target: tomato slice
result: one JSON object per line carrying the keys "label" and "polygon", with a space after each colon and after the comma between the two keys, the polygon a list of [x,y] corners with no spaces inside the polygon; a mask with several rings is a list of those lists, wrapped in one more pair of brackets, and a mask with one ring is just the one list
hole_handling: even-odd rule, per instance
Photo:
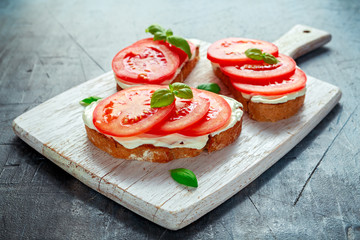
{"label": "tomato slice", "polygon": [[290,77],[278,82],[262,85],[258,85],[242,83],[231,80],[231,82],[234,88],[239,91],[246,94],[259,95],[279,95],[286,94],[297,91],[305,87],[307,79],[305,74],[301,69],[296,68],[295,73]]}
{"label": "tomato slice", "polygon": [[256,61],[249,58],[245,55],[245,51],[250,48],[256,48],[260,49],[264,52],[269,53],[277,57],[278,55],[278,50],[277,46],[269,42],[258,40],[249,39],[241,38],[228,38],[222,39],[217,41],[211,45],[208,49],[207,53],[207,57],[211,62],[220,64],[221,65],[234,65],[244,63],[252,63]]}
{"label": "tomato slice", "polygon": [[186,99],[176,98],[175,108],[170,115],[168,119],[154,127],[152,130],[148,132],[152,134],[163,135],[176,132],[190,126],[194,124],[203,118],[207,114],[209,109],[210,103],[207,96],[199,90],[192,88],[193,95],[193,99]]}
{"label": "tomato slice", "polygon": [[179,56],[170,49],[169,46],[162,41],[153,41],[152,38],[147,38],[139,41],[117,53],[112,62],[112,68],[117,78],[128,82],[140,84],[142,83],[153,84],[158,84],[170,79],[174,76],[180,62]]}
{"label": "tomato slice", "polygon": [[189,136],[199,136],[209,134],[218,130],[227,124],[231,116],[232,111],[230,106],[226,100],[222,97],[217,94],[211,92],[205,91],[201,91],[207,96],[210,103],[209,109],[207,113],[201,120],[187,128],[186,128],[178,133]]}
{"label": "tomato slice", "polygon": [[291,57],[281,54],[276,58],[280,61],[276,64],[268,64],[262,61],[258,61],[257,63],[250,63],[241,65],[229,66],[220,67],[222,72],[233,80],[239,82],[243,83],[256,84],[263,84],[274,83],[275,81],[282,80],[288,78],[294,74],[296,67],[296,63]]}
{"label": "tomato slice", "polygon": [[150,108],[151,95],[158,89],[162,88],[166,88],[166,86],[154,85],[142,86],[132,87],[118,92],[101,101],[95,109],[93,115],[93,124],[101,133],[117,137],[122,137],[133,136],[147,131],[155,125],[167,118],[171,113],[175,106],[175,102],[168,106],[159,108]]}

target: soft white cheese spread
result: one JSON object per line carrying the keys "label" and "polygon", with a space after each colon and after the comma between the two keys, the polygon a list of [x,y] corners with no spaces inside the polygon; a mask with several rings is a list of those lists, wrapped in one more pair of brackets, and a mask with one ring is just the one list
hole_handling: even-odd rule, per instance
{"label": "soft white cheese spread", "polygon": [[[250,102],[258,103],[275,104],[284,103],[288,101],[296,99],[298,97],[305,95],[306,91],[306,88],[304,88],[300,90],[299,91],[284,95],[262,96],[264,95],[254,95],[248,94],[241,92],[242,96],[246,99],[250,99],[252,101]],[[211,63],[212,65],[213,70],[216,71],[219,67],[220,69],[220,65],[216,63]]]}
{"label": "soft white cheese spread", "polygon": [[[194,137],[187,136],[180,134],[176,133],[163,136],[160,136],[149,134],[144,133],[142,134],[130,137],[114,137],[107,135],[108,137],[112,138],[120,144],[129,149],[133,149],[141,145],[146,144],[151,144],[157,147],[178,148],[185,148],[202,149],[206,144],[210,135],[206,135]],[[240,108],[242,104],[233,99],[228,97],[222,96],[228,102],[230,106],[232,111],[230,121],[226,126],[219,130],[210,134],[212,137],[232,127],[239,121],[240,121],[243,114],[243,112]],[[88,127],[99,132],[96,128],[93,123],[93,112],[97,105],[101,100],[92,103],[85,108],[82,117],[85,124]]]}
{"label": "soft white cheese spread", "polygon": [[[163,85],[169,85],[180,73],[185,64],[189,61],[193,60],[196,56],[196,50],[195,53],[191,55],[191,57],[189,60],[188,58],[177,68],[175,73],[173,77],[172,78],[161,83]],[[117,78],[115,78],[116,83],[123,89],[125,89],[131,87],[143,85],[145,84],[134,84],[127,82],[124,80]],[[199,44],[195,44],[197,48],[199,45]]]}
{"label": "soft white cheese spread", "polygon": [[241,93],[243,97],[247,99],[251,99],[252,102],[257,103],[275,104],[284,103],[288,101],[296,99],[298,97],[305,95],[306,91],[306,87],[299,91],[295,92],[285,95],[264,96],[262,95],[251,95],[243,93]]}

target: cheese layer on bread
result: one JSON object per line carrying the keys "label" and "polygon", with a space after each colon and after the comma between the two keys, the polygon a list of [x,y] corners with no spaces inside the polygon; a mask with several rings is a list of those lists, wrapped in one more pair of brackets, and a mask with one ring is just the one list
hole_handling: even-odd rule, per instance
{"label": "cheese layer on bread", "polygon": [[[306,91],[306,87],[298,91],[283,95],[275,95],[271,96],[257,95],[248,94],[241,92],[242,97],[246,99],[250,99],[250,101],[256,103],[275,104],[285,103],[285,102],[296,99],[298,97],[305,95]],[[215,63],[211,63],[213,68],[215,72],[217,68],[220,68],[220,65]]]}
{"label": "cheese layer on bread", "polygon": [[[151,144],[156,147],[179,148],[185,148],[202,149],[206,144],[209,138],[209,135],[214,136],[231,128],[239,121],[241,120],[243,113],[242,109],[242,104],[237,101],[233,99],[228,97],[222,96],[229,104],[232,110],[232,111],[229,123],[221,129],[217,131],[210,134],[195,137],[187,136],[181,134],[175,133],[162,136],[144,133],[142,134],[130,137],[114,137],[107,135],[105,136],[112,138],[124,147],[129,149],[133,149],[141,145],[147,144]],[[82,117],[85,124],[88,127],[99,132],[96,128],[93,123],[93,112],[97,105],[101,100],[92,103],[85,108]]]}
{"label": "cheese layer on bread", "polygon": [[281,95],[268,96],[258,95],[251,95],[243,93],[241,93],[244,98],[247,99],[251,99],[252,102],[257,103],[275,104],[284,103],[288,101],[296,99],[298,97],[305,95],[306,91],[306,87],[299,91],[290,93],[291,94]]}

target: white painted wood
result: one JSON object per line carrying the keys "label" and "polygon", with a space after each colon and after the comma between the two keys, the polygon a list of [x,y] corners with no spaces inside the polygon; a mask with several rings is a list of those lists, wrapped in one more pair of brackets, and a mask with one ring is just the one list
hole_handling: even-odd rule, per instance
{"label": "white painted wood", "polygon": [[331,34],[322,30],[303,25],[295,25],[292,29],[276,41],[273,43],[278,46],[281,53],[291,56],[295,59],[302,55],[303,55],[315,49],[328,43],[331,39]]}
{"label": "white painted wood", "polygon": [[[87,139],[81,115],[84,108],[77,103],[82,99],[91,95],[95,95],[105,97],[115,92],[115,83],[112,73],[110,72],[71,89],[26,112],[14,120],[13,125],[15,133],[27,143],[69,173],[90,187],[140,215],[164,227],[175,230],[179,229],[191,223],[219,205],[242,189],[270,167],[292,148],[318,124],[338,102],[341,96],[341,92],[337,87],[308,76],[307,92],[304,106],[295,117],[275,123],[259,123],[244,117],[243,128],[240,138],[233,144],[222,150],[211,154],[203,153],[199,157],[184,159],[180,159],[164,164],[122,160],[113,158],[92,145]],[[222,94],[229,96],[229,92],[213,74],[209,62],[206,58],[206,50],[210,43],[199,41],[201,48],[201,60],[185,82],[194,87],[203,82],[217,82],[221,86]],[[199,185],[198,189],[189,189],[178,184],[171,179],[168,170],[179,167],[183,167],[193,170],[198,177]]]}

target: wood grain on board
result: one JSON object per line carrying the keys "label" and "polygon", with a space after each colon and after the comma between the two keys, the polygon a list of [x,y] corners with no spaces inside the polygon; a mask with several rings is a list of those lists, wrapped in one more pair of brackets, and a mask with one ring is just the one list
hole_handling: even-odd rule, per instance
{"label": "wood grain on board", "polygon": [[[23,114],[14,120],[13,126],[16,134],[31,146],[85,184],[142,216],[164,227],[175,230],[186,226],[222,203],[247,185],[277,161],[308,134],[335,105],[341,97],[341,92],[337,87],[308,76],[307,91],[304,107],[292,118],[275,123],[261,123],[250,120],[245,116],[241,136],[234,144],[220,151],[210,154],[204,153],[195,158],[181,159],[165,164],[152,163],[115,159],[93,146],[87,139],[81,116],[84,108],[77,103],[82,99],[91,95],[105,97],[115,92],[115,84],[113,73],[109,72],[69,90],[51,99]],[[227,89],[213,74],[210,64],[206,58],[206,49],[210,44],[199,40],[201,60],[185,82],[192,87],[204,82],[215,82],[219,84],[222,90],[221,94],[229,95]],[[198,177],[199,187],[195,189],[190,189],[177,184],[171,179],[168,170],[179,167],[185,167],[191,169]]]}

